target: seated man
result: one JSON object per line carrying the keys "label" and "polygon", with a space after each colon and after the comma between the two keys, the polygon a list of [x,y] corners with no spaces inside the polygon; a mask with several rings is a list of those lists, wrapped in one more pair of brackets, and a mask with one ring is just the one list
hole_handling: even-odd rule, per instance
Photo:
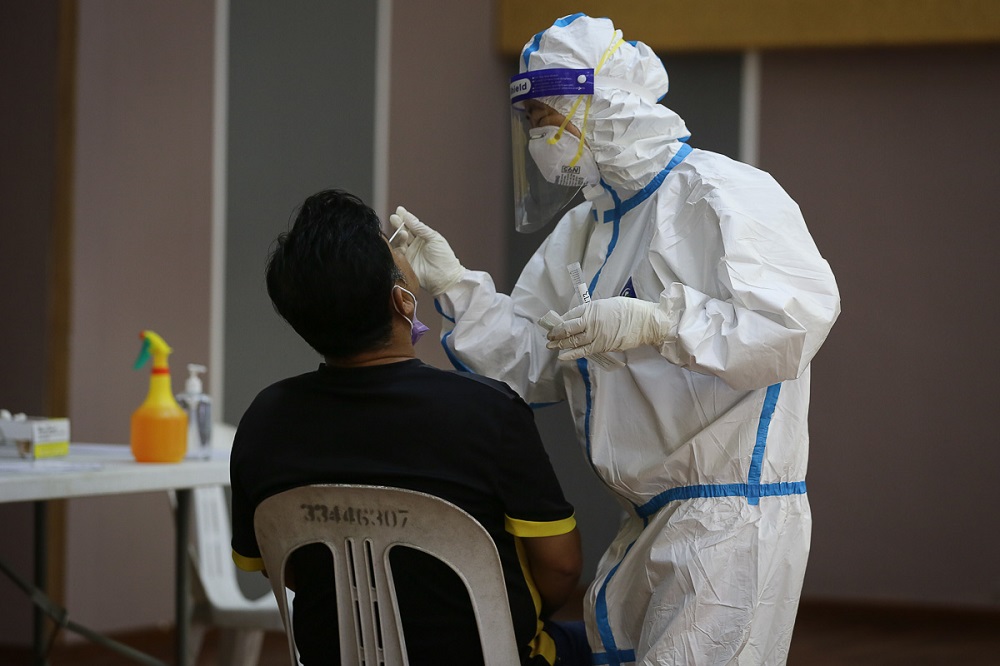
{"label": "seated man", "polygon": [[[582,623],[570,627],[544,620],[564,603],[578,582],[582,558],[573,510],[565,499],[538,435],[529,406],[503,383],[477,376],[438,370],[416,359],[413,345],[425,327],[416,319],[418,281],[404,255],[390,248],[375,212],[351,194],[329,189],[306,199],[290,232],[279,235],[266,268],[267,289],[277,312],[325,359],[317,370],[272,384],[258,395],[239,422],[231,457],[233,550],[236,564],[247,571],[263,570],[252,524],[255,507],[270,495],[297,486],[326,483],[378,484],[416,490],[446,499],[473,515],[492,536],[502,559],[512,616],[523,665],[590,663]],[[391,556],[410,664],[482,664],[478,635],[465,587],[447,566],[419,551],[397,547]],[[339,663],[334,589],[329,551],[316,545],[298,550],[289,563],[296,593],[293,610],[294,632],[304,665]]]}

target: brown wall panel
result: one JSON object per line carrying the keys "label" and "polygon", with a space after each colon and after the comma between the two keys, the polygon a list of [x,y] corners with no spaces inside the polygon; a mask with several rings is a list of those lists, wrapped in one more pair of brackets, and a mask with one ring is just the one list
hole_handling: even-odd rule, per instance
{"label": "brown wall panel", "polygon": [[816,522],[805,595],[969,604],[1000,604],[1000,540],[992,495],[1000,465],[1000,438],[995,427],[1000,361],[996,333],[1000,320],[997,307],[1000,191],[1000,135],[996,123],[1000,82],[1000,47],[768,53],[763,56],[760,165],[774,174],[801,206],[818,245],[833,267],[842,292],[843,314],[814,363],[809,489]]}
{"label": "brown wall panel", "polygon": [[[63,183],[57,175],[57,155],[65,138],[58,134],[60,107],[60,3],[56,0],[0,2],[0,216],[0,312],[4,313],[0,343],[0,407],[17,413],[65,415],[65,331],[62,327],[68,307],[65,275],[59,276],[67,254],[57,250],[69,232],[55,220],[65,201],[59,197]],[[33,514],[30,504],[0,504],[0,521],[5,535],[0,540],[0,557],[20,575],[32,575]],[[7,579],[0,576],[0,644],[23,644],[30,640],[32,609],[29,599]],[[48,573],[51,590],[58,599],[61,595],[61,560],[58,549],[62,532],[61,505],[52,509],[53,566]]]}

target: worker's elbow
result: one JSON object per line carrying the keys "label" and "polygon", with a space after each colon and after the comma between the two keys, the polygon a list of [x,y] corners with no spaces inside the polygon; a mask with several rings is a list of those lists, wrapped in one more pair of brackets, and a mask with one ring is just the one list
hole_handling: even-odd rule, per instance
{"label": "worker's elbow", "polygon": [[582,552],[577,552],[566,558],[559,573],[563,577],[571,580],[575,583],[579,581],[583,570],[583,561]]}
{"label": "worker's elbow", "polygon": [[565,549],[562,557],[560,561],[561,574],[567,578],[572,578],[574,582],[579,580],[583,570],[583,555],[581,539],[578,531],[574,529],[569,535],[571,546]]}
{"label": "worker's elbow", "polygon": [[583,565],[582,549],[578,532],[574,530],[565,534],[549,537],[530,538],[523,540],[528,567],[535,580],[539,582],[543,581],[556,587],[572,587],[577,583],[582,573]]}
{"label": "worker's elbow", "polygon": [[569,554],[554,562],[549,562],[544,574],[547,579],[553,586],[563,590],[573,590],[578,584],[582,574],[583,566],[582,556],[578,554]]}

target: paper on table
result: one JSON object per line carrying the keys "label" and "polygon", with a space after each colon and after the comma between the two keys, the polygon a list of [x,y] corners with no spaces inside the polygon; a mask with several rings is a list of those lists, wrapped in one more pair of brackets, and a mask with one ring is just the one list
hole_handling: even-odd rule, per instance
{"label": "paper on table", "polygon": [[127,459],[132,458],[131,450],[128,444],[108,444],[88,443],[72,442],[70,446],[70,453],[94,455],[102,455]]}
{"label": "paper on table", "polygon": [[26,460],[22,461],[0,461],[0,473],[31,474],[44,474],[65,472],[88,471],[101,469],[102,464],[94,462],[76,462],[45,460],[35,461]]}

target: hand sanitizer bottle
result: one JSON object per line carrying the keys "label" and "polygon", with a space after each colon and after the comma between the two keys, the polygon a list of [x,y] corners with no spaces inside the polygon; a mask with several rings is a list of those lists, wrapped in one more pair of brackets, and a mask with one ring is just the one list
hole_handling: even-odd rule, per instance
{"label": "hand sanitizer bottle", "polygon": [[203,385],[199,373],[206,372],[206,367],[198,364],[187,364],[189,375],[185,383],[185,391],[177,395],[177,400],[181,408],[188,414],[187,448],[186,459],[204,460],[211,457],[211,437],[212,429],[211,398],[203,392]]}

